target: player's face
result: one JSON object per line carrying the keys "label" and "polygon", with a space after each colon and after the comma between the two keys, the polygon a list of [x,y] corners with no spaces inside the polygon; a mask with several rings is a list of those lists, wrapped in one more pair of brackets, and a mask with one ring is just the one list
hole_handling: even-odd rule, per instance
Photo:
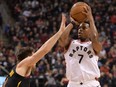
{"label": "player's face", "polygon": [[82,25],[78,30],[78,38],[82,40],[86,40],[88,38],[87,33],[89,29],[89,27],[84,25]]}
{"label": "player's face", "polygon": [[78,31],[78,38],[81,39],[86,39],[86,37],[84,33],[84,31],[81,27]]}

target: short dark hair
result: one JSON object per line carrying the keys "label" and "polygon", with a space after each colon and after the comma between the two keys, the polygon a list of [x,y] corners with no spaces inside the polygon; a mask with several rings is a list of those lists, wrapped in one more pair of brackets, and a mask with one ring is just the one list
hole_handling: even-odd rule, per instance
{"label": "short dark hair", "polygon": [[20,61],[21,61],[27,57],[32,55],[33,49],[30,47],[23,47],[19,49],[16,55],[19,62]]}

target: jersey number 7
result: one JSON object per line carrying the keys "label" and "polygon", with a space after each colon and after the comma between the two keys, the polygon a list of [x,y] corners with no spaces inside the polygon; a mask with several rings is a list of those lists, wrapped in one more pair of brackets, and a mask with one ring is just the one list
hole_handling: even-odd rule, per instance
{"label": "jersey number 7", "polygon": [[80,58],[79,62],[80,64],[82,60],[84,55],[80,54],[77,55],[81,57]]}

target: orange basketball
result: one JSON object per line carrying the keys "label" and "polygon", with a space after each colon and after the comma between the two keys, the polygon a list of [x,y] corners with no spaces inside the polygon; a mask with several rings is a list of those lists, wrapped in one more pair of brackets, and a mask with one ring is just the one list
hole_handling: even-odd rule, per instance
{"label": "orange basketball", "polygon": [[87,18],[85,14],[81,13],[85,11],[84,7],[88,6],[87,5],[86,3],[82,2],[78,2],[76,3],[72,6],[72,7],[70,11],[70,15],[73,19],[79,23],[80,23],[84,22]]}

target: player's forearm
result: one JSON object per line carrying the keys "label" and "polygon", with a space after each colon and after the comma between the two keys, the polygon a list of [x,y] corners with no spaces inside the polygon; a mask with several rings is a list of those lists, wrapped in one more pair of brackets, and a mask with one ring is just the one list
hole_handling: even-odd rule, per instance
{"label": "player's forearm", "polygon": [[72,30],[73,26],[72,23],[69,23],[66,28],[65,32],[61,35],[60,39],[65,40],[67,38],[68,38],[69,35],[71,30]]}
{"label": "player's forearm", "polygon": [[94,19],[92,18],[91,17],[90,24],[90,33],[91,31],[90,39],[93,41],[96,39],[94,38],[98,39],[98,32],[94,23]]}
{"label": "player's forearm", "polygon": [[65,45],[69,37],[69,35],[73,27],[72,23],[68,24],[65,31],[61,36],[59,40],[59,45],[61,46]]}
{"label": "player's forearm", "polygon": [[63,32],[62,31],[58,31],[55,35],[52,36],[49,40],[45,42],[39,50],[35,53],[34,53],[31,64],[32,64],[32,65],[36,63],[42,58],[43,58],[43,56],[47,54],[52,48],[55,44],[62,34]]}
{"label": "player's forearm", "polygon": [[102,47],[98,39],[98,32],[94,23],[94,21],[95,20],[91,19],[90,24],[90,31],[91,33],[90,38],[92,42],[93,48],[96,52],[96,54],[98,54],[102,48]]}
{"label": "player's forearm", "polygon": [[92,46],[94,50],[96,53],[97,54],[99,54],[100,50],[101,52],[102,47],[101,43],[99,41],[95,40],[92,42]]}
{"label": "player's forearm", "polygon": [[92,38],[91,36],[92,46],[93,48],[97,55],[98,53],[99,55],[100,50],[101,52],[102,46],[100,42],[99,42],[98,38],[93,36]]}

